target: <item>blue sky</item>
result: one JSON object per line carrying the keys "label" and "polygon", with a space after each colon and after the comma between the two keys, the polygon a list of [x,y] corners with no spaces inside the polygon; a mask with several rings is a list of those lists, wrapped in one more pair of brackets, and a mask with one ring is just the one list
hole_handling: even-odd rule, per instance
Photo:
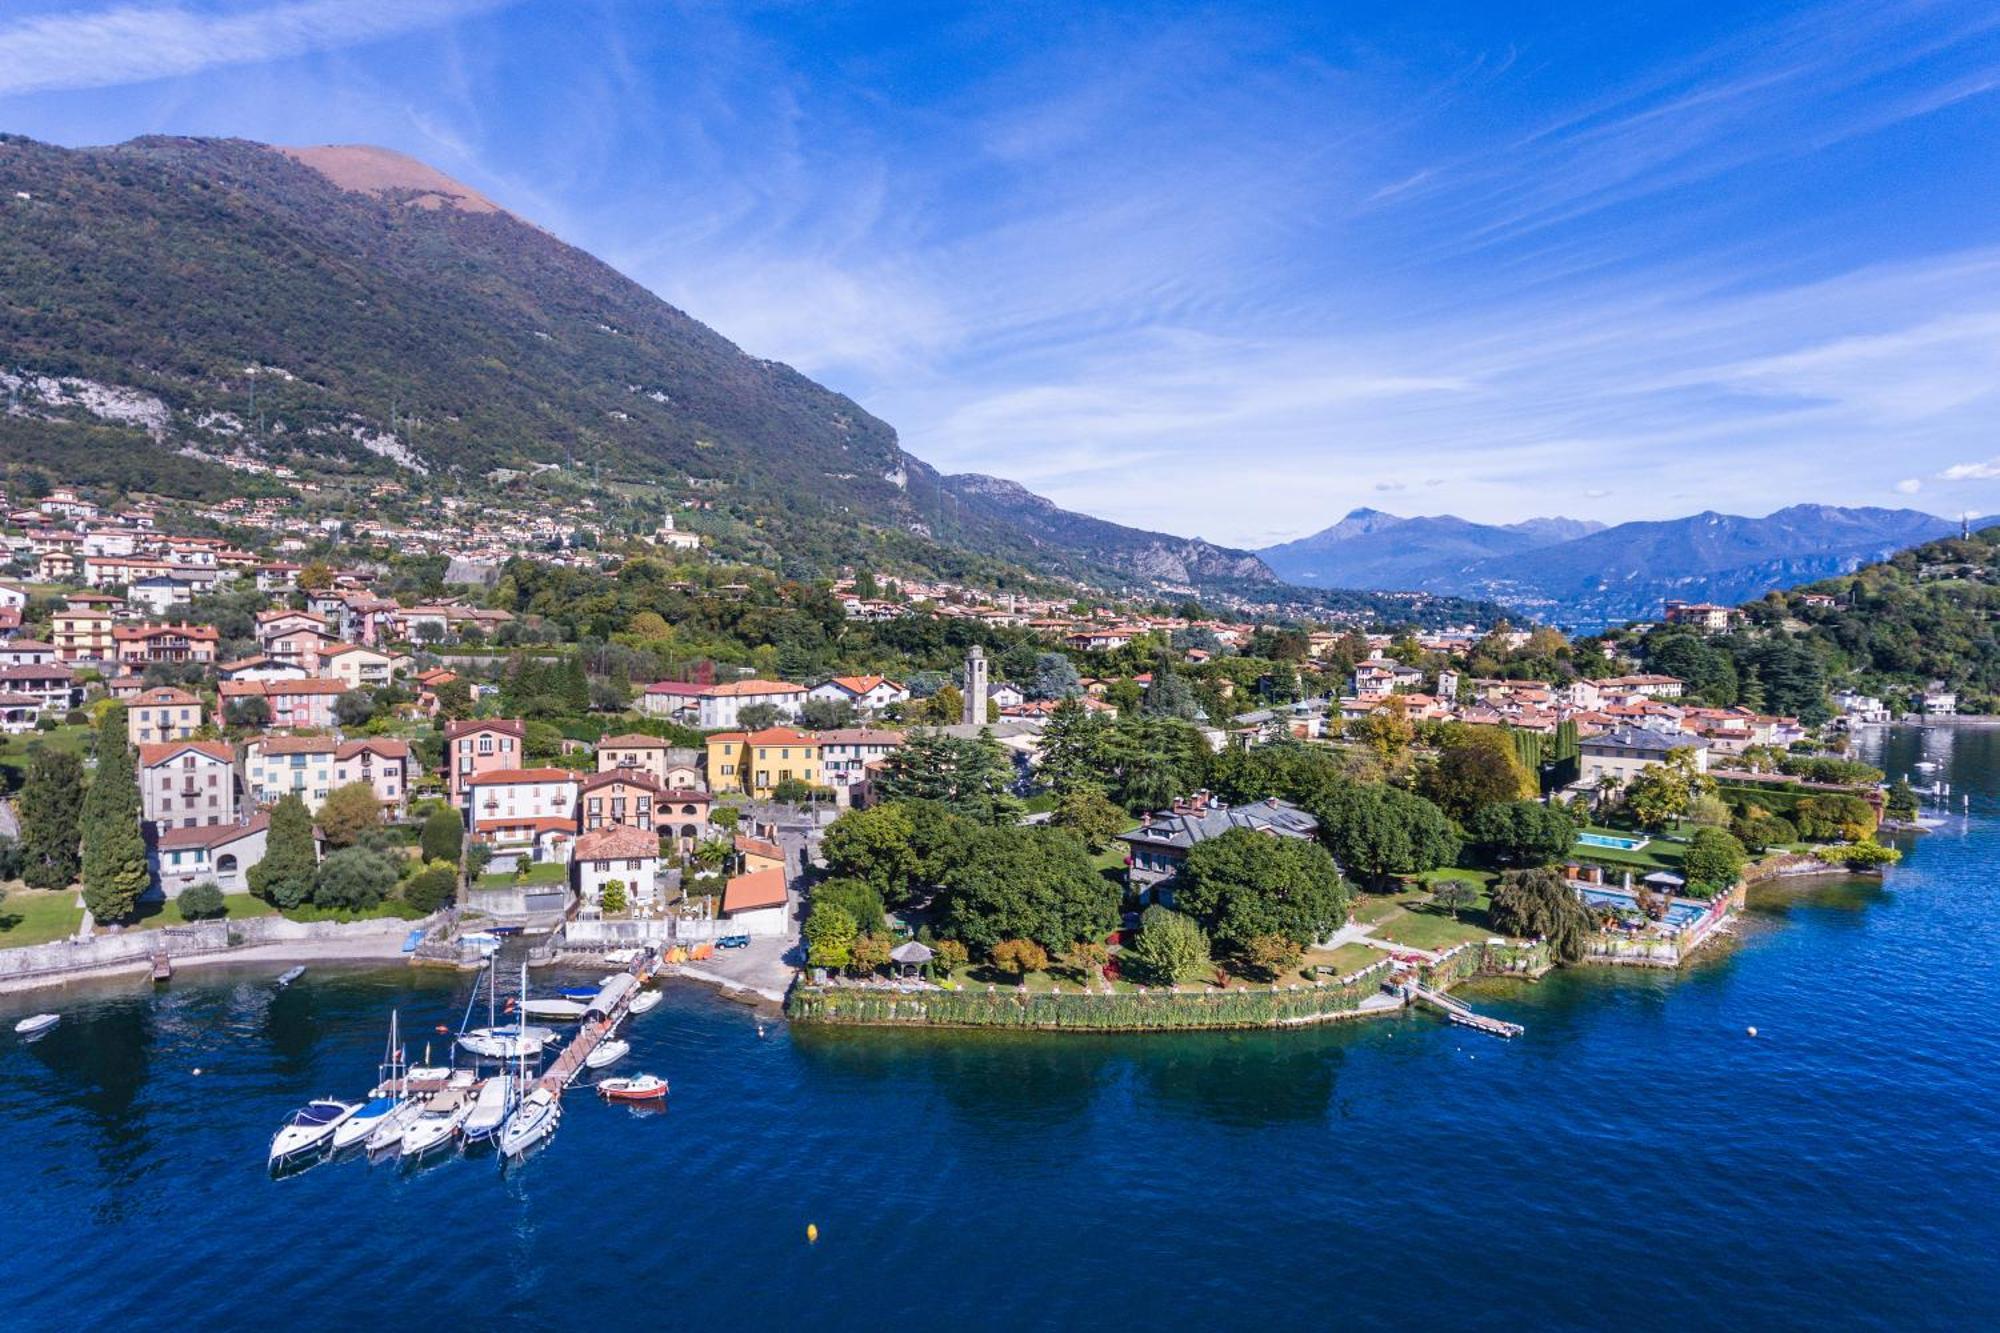
{"label": "blue sky", "polygon": [[1305,534],[1357,505],[1503,521],[1550,513],[1646,519],[1710,508],[1757,514],[1800,499],[1990,513],[2000,503],[2000,8],[1988,3],[1125,5],[668,4],[581,0],[135,0],[114,4],[11,0],[0,12],[0,128],[66,144],[107,143],[150,131],[386,145],[419,156],[608,261],[758,354],[789,360],[894,423],[909,450],[943,468],[1011,475],[1066,505],[1127,522],[1252,546]]}

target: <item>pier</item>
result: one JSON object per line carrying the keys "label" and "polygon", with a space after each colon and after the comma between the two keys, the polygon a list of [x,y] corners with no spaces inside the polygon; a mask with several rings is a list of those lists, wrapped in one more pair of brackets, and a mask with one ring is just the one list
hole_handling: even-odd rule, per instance
{"label": "pier", "polygon": [[651,974],[653,963],[651,955],[647,954],[636,961],[603,988],[587,1012],[575,1036],[536,1082],[559,1097],[583,1070],[590,1054],[614,1032],[629,1012],[630,1006]]}
{"label": "pier", "polygon": [[1412,982],[1408,988],[1412,1000],[1437,1010],[1453,1023],[1504,1038],[1511,1038],[1522,1035],[1526,1029],[1521,1025],[1479,1014],[1449,995]]}

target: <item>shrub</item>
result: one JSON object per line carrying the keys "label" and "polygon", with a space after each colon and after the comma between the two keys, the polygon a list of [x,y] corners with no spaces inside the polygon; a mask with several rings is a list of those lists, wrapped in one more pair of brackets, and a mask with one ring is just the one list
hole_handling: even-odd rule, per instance
{"label": "shrub", "polygon": [[404,884],[402,891],[403,898],[414,908],[426,914],[439,910],[455,900],[457,883],[456,871],[451,865],[440,862],[426,866]]}
{"label": "shrub", "polygon": [[350,847],[331,853],[320,865],[314,881],[313,902],[320,907],[349,910],[364,910],[378,906],[396,884],[398,877],[396,865],[380,853],[362,847]]}
{"label": "shrub", "polygon": [[1145,911],[1137,938],[1121,955],[1122,966],[1135,969],[1143,976],[1157,984],[1173,984],[1194,979],[1208,972],[1212,966],[1207,936],[1193,918],[1154,904]]}
{"label": "shrub", "polygon": [[177,900],[181,914],[186,920],[200,920],[223,916],[227,910],[223,891],[212,880],[191,885],[180,893]]}

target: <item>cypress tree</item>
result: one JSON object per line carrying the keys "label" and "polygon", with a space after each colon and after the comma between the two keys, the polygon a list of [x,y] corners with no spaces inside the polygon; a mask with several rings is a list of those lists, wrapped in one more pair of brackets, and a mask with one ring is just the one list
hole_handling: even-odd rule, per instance
{"label": "cypress tree", "polygon": [[296,794],[288,794],[272,809],[264,858],[249,870],[247,878],[251,892],[282,909],[297,907],[311,899],[318,865],[310,812]]}
{"label": "cypress tree", "polygon": [[81,816],[84,799],[83,765],[75,754],[39,746],[30,751],[28,771],[16,806],[21,828],[22,880],[32,888],[64,889],[75,882],[81,867],[79,849]]}
{"label": "cypress tree", "polygon": [[89,911],[98,921],[113,922],[129,918],[149,881],[146,847],[140,822],[141,806],[134,759],[126,741],[126,715],[123,707],[113,706],[102,717],[97,738],[97,765],[82,808],[84,901]]}

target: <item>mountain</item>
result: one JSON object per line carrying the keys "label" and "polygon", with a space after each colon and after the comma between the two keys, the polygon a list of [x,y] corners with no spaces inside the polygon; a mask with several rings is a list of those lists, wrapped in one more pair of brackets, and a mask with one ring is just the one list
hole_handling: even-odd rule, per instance
{"label": "mountain", "polygon": [[1453,516],[1402,518],[1366,508],[1353,510],[1338,523],[1313,535],[1257,552],[1280,577],[1306,585],[1369,588],[1414,588],[1488,558],[1533,550],[1592,532],[1601,526],[1580,520],[1543,518],[1508,526],[1478,524]]}
{"label": "mountain", "polygon": [[1912,546],[1951,534],[1957,525],[1921,511],[1801,504],[1758,519],[1707,512],[1676,520],[1627,523],[1527,554],[1485,560],[1451,575],[1426,578],[1420,585],[1434,590],[1489,597],[1575,627],[1591,628],[1616,621],[1656,617],[1666,598],[1734,604],[1785,588],[1848,572]]}
{"label": "mountain", "polygon": [[1144,580],[1187,585],[1218,579],[1275,584],[1277,577],[1266,563],[1250,552],[1220,547],[1207,542],[1131,528],[1065,510],[1015,482],[979,474],[959,474],[944,477],[945,491],[959,501],[963,510],[1007,526],[1033,547],[1080,554]]}
{"label": "mountain", "polygon": [[1604,526],[1581,520],[1550,518],[1504,526],[1482,525],[1451,517],[1399,519],[1360,509],[1322,533],[1258,552],[1281,578],[1313,586],[1408,588],[1497,601],[1517,611],[1573,629],[1655,617],[1666,598],[1733,603],[1844,572],[1902,549],[1949,534],[1955,525],[1920,511],[1802,504],[1757,519],[1707,512],[1680,519]]}
{"label": "mountain", "polygon": [[281,149],[241,140],[150,137],[107,148],[68,149],[0,135],[0,456],[71,481],[200,497],[269,486],[220,460],[288,465],[309,477],[393,474],[413,489],[469,494],[539,468],[659,509],[696,499],[729,534],[728,552],[801,576],[825,576],[853,563],[1015,586],[1065,579],[1117,591],[1189,590],[1242,604],[1294,605],[1431,621],[1480,619],[1490,609],[1436,594],[1399,598],[1286,589],[1254,555],[1069,514],[1002,482],[943,476],[902,448],[894,430],[854,401],[777,362],[755,357],[618,272],[423,163],[365,145]]}

